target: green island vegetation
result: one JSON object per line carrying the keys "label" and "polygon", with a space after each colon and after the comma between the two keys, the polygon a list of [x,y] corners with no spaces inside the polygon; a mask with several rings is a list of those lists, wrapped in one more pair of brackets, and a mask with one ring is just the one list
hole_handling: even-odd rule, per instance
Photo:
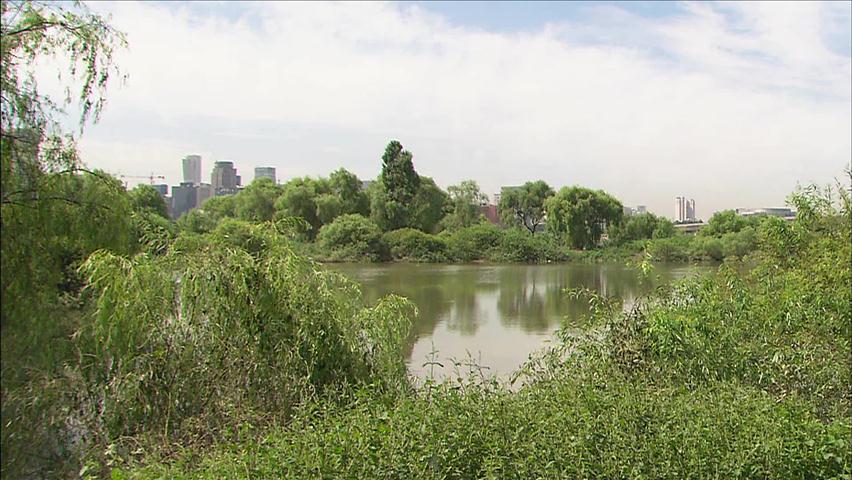
{"label": "green island vegetation", "polygon": [[574,261],[613,261],[644,260],[690,262],[719,262],[728,257],[743,258],[757,247],[757,231],[768,216],[743,217],[730,210],[716,213],[696,235],[679,233],[670,220],[648,213],[624,216],[622,204],[610,194],[577,186],[566,187],[555,193],[542,179],[506,190],[499,203],[500,225],[490,223],[479,210],[486,198],[474,180],[466,180],[443,191],[429,178],[415,173],[411,155],[398,141],[390,141],[383,156],[382,174],[364,190],[360,178],[342,168],[327,177],[294,179],[280,185],[262,177],[234,195],[215,197],[180,217],[173,228],[178,232],[211,233],[226,219],[249,223],[284,222],[292,226],[290,237],[297,251],[320,262],[376,262],[399,261],[447,263],[464,262],[503,262],[540,263]]}
{"label": "green island vegetation", "polygon": [[[712,217],[707,228],[694,237],[676,235],[670,222],[650,214],[622,218],[622,206],[612,195],[575,186],[555,192],[542,181],[528,183],[500,198],[505,229],[482,221],[477,209],[482,195],[472,180],[443,191],[413,170],[412,156],[396,141],[387,145],[381,177],[364,191],[357,177],[341,169],[326,178],[293,180],[284,185],[258,180],[235,196],[215,197],[175,222],[168,219],[162,197],[146,185],[128,191],[114,177],[84,168],[74,140],[55,120],[59,108],[40,95],[22,66],[45,54],[65,55],[80,86],[81,126],[101,110],[108,81],[120,73],[112,62],[113,49],[124,45],[124,37],[83,6],[2,1],[2,316],[2,478],[167,478],[724,478],[849,479],[852,474],[852,364],[850,308],[852,301],[852,208],[847,187],[804,187],[789,197],[798,214],[795,220],[745,219],[727,211]],[[567,328],[517,371],[512,385],[478,374],[416,386],[408,379],[402,351],[416,306],[395,295],[365,306],[357,285],[315,261],[556,261],[580,259],[724,260],[716,272],[657,289],[626,312],[615,301],[584,291],[593,312],[582,335]],[[653,275],[651,262],[642,263],[643,272]],[[547,229],[537,232],[547,211]]]}

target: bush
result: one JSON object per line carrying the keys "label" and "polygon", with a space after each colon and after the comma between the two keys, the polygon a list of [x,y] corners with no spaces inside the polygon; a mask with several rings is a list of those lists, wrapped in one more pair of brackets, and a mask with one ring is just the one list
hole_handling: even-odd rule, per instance
{"label": "bush", "polygon": [[527,231],[517,228],[505,230],[496,249],[492,251],[491,259],[497,261],[527,263],[536,263],[565,260],[567,256],[564,249],[560,247],[559,241],[552,234],[544,233],[532,235]]}
{"label": "bush", "polygon": [[369,219],[358,214],[347,214],[339,216],[330,224],[323,226],[320,230],[317,241],[322,249],[326,252],[331,260],[344,261],[381,261],[386,255],[387,249],[382,239],[381,232],[376,224]]}
{"label": "bush", "polygon": [[384,242],[388,245],[390,252],[391,258],[398,260],[407,260],[419,262],[441,262],[446,261],[447,245],[445,240],[441,237],[410,228],[404,228],[385,233],[383,237]]}
{"label": "bush", "polygon": [[498,227],[490,223],[480,223],[480,224],[443,233],[447,246],[448,257],[454,260],[463,262],[483,259],[487,258],[491,255],[491,251],[498,246],[504,232]]}
{"label": "bush", "polygon": [[167,432],[174,436],[193,435],[214,439],[240,421],[283,420],[296,405],[315,395],[363,382],[397,391],[408,384],[401,349],[407,334],[408,303],[396,298],[383,300],[374,308],[361,309],[355,298],[357,288],[342,277],[325,271],[292,253],[287,241],[269,224],[247,227],[235,222],[228,230],[232,243],[215,234],[203,237],[195,250],[171,251],[160,257],[138,256],[130,260],[101,252],[89,258],[83,268],[97,300],[97,316],[76,343],[87,362],[79,366],[81,376],[89,382],[87,407],[100,409],[97,417],[103,425],[87,425],[92,431],[113,439],[142,432]]}
{"label": "bush", "polygon": [[648,252],[652,255],[655,261],[679,261],[683,262],[688,261],[692,258],[690,251],[690,246],[692,238],[684,235],[680,235],[669,238],[657,239],[648,242],[647,247]]}
{"label": "bush", "polygon": [[755,250],[757,246],[757,232],[754,227],[748,226],[735,233],[727,233],[722,236],[722,252],[725,257],[736,257],[741,258]]}

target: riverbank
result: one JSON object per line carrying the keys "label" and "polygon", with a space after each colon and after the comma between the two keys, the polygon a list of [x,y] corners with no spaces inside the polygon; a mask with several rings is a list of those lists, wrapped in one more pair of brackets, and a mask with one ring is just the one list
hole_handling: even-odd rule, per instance
{"label": "riverbank", "polygon": [[417,389],[389,390],[366,385],[308,401],[297,407],[287,425],[254,430],[248,425],[241,439],[226,440],[204,455],[192,449],[165,461],[154,456],[120,469],[123,478],[565,478],[846,478],[852,471],[850,404],[850,331],[848,305],[852,302],[848,210],[841,215],[824,215],[766,232],[753,268],[743,271],[724,264],[716,274],[690,279],[656,293],[626,313],[596,294],[587,298],[595,311],[588,328],[603,334],[589,335],[563,330],[556,334],[553,346],[532,357],[518,372],[525,386],[515,391],[484,376],[427,385]]}
{"label": "riverbank", "polygon": [[716,237],[693,236],[678,234],[671,237],[628,241],[617,244],[609,242],[598,248],[586,250],[572,249],[561,239],[546,232],[534,234],[518,229],[502,229],[489,224],[481,224],[474,227],[432,234],[410,229],[392,231],[367,241],[354,241],[332,244],[325,242],[296,242],[297,252],[324,263],[368,263],[401,262],[452,264],[487,263],[502,264],[522,263],[621,262],[662,262],[717,263],[727,258],[742,258],[758,247],[757,231],[752,229],[730,233]]}

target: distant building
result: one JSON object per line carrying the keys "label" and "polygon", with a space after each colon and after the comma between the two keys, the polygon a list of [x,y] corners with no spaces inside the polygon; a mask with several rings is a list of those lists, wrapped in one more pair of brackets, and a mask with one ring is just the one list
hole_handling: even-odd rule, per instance
{"label": "distant building", "polygon": [[796,216],[796,212],[789,208],[782,208],[770,207],[768,208],[755,208],[751,209],[741,208],[736,208],[736,213],[742,216],[753,216],[757,215],[770,216],[775,216],[785,218],[792,218]]}
{"label": "distant building", "polygon": [[170,215],[176,219],[191,210],[200,207],[205,201],[214,196],[214,188],[209,184],[193,184],[190,182],[183,182],[178,186],[173,186],[170,207]]}
{"label": "distant building", "polygon": [[374,182],[374,180],[365,180],[361,181],[361,190],[366,191]]}
{"label": "distant building", "polygon": [[240,184],[240,179],[232,161],[216,161],[211,176],[211,184],[216,195],[220,195],[235,194]]}
{"label": "distant building", "polygon": [[181,182],[180,186],[172,186],[171,216],[176,219],[178,218],[191,209],[197,207],[197,201],[196,186],[191,182]]}
{"label": "distant building", "polygon": [[215,192],[212,185],[204,183],[197,186],[196,195],[196,205],[193,207],[196,208],[201,207],[206,200],[215,196]]}
{"label": "distant building", "polygon": [[642,214],[647,213],[647,209],[645,205],[637,205],[636,207],[632,207],[626,206],[623,207],[624,216],[628,216]]}
{"label": "distant building", "polygon": [[197,155],[188,155],[182,159],[183,167],[183,182],[197,185],[201,184],[201,156]]}
{"label": "distant building", "polygon": [[275,184],[276,180],[276,171],[275,167],[255,167],[254,172],[254,179],[256,180],[260,178],[267,178],[271,179]]}
{"label": "distant building", "polygon": [[676,199],[676,211],[674,219],[675,223],[682,223],[695,222],[697,217],[696,216],[695,203],[694,199],[686,199],[686,197],[677,196]]}
{"label": "distant building", "polygon": [[497,205],[480,205],[479,210],[480,214],[484,215],[489,222],[496,225],[500,225],[501,221]]}
{"label": "distant building", "polygon": [[166,184],[157,184],[151,186],[155,189],[156,189],[161,196],[166,197],[168,194],[168,185]]}

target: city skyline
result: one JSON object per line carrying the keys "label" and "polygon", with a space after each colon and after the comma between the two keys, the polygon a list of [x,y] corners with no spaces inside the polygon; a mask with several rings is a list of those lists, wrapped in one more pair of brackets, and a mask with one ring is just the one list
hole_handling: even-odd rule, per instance
{"label": "city skyline", "polygon": [[[242,178],[232,160],[213,160],[210,183],[193,180],[202,176],[204,161],[202,155],[190,154],[182,157],[183,177],[177,184],[169,186],[169,183],[153,183],[155,176],[151,175],[149,184],[157,189],[159,193],[173,202],[187,206],[177,208],[178,216],[193,208],[200,207],[204,200],[213,196],[235,194],[258,178],[268,178],[277,184],[283,184],[295,177],[282,180],[277,178],[275,167],[255,166],[253,179],[247,183],[242,183]],[[703,220],[697,213],[695,199],[683,196],[675,196],[675,215],[657,214],[681,223]],[[741,206],[725,210],[734,210],[738,213],[745,211],[779,210],[790,211],[790,209],[779,206],[768,205],[758,206]],[[485,192],[489,200],[482,206],[494,206],[499,203],[501,192],[506,188],[517,188],[517,186],[501,186],[499,191],[491,193]],[[202,187],[194,201],[182,199],[190,194],[179,190],[179,201],[172,192],[177,189],[189,189],[189,186]],[[630,205],[624,204],[625,214],[639,214],[648,212],[647,206],[643,204]],[[374,180],[362,180],[362,189]],[[135,184],[145,183],[139,179],[144,176],[137,176]],[[224,168],[226,173],[221,173]]]}
{"label": "city skyline", "polygon": [[[743,206],[781,206],[798,184],[826,184],[841,176],[852,154],[850,3],[701,3],[455,4],[125,3],[92,3],[93,10],[112,14],[116,28],[127,32],[130,49],[118,52],[116,61],[130,77],[126,85],[112,89],[100,123],[88,128],[80,143],[84,161],[91,167],[131,174],[157,172],[176,184],[181,170],[172,160],[191,150],[209,159],[234,159],[237,170],[250,173],[256,165],[275,167],[279,178],[325,175],[342,166],[367,181],[378,175],[382,150],[390,139],[398,139],[414,156],[416,170],[444,187],[474,178],[485,192],[542,178],[555,188],[576,184],[610,192],[628,205],[645,204],[651,212],[670,217],[671,199],[685,191],[698,200],[704,213]],[[206,45],[235,59],[226,65]],[[39,82],[49,89],[51,78]]]}

